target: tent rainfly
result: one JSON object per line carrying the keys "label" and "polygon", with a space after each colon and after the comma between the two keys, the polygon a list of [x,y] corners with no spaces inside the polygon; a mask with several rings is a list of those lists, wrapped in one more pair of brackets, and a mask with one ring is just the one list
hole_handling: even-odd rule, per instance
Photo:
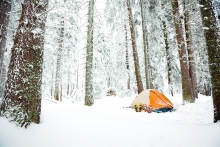
{"label": "tent rainfly", "polygon": [[154,89],[148,89],[143,91],[138,95],[137,95],[131,104],[131,107],[134,108],[137,106],[146,105],[146,106],[150,106],[153,112],[163,112],[172,111],[173,109],[173,105],[172,103],[165,95]]}

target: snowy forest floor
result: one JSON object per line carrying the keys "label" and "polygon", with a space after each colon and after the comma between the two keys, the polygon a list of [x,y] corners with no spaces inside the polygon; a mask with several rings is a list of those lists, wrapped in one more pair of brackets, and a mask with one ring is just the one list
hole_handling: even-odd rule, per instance
{"label": "snowy forest floor", "polygon": [[220,123],[213,123],[213,106],[211,97],[200,95],[196,102],[192,104],[181,105],[182,101],[181,95],[177,95],[173,97],[168,96],[177,110],[175,112],[157,113],[134,112],[133,109],[122,108],[130,105],[134,97],[123,98],[117,97],[106,97],[102,99],[96,100],[94,105],[90,107],[84,106],[84,101],[79,101],[71,103],[70,99],[65,99],[61,102],[54,103],[45,99],[42,100],[41,124],[31,124],[27,129],[18,127],[13,123],[9,123],[7,119],[0,117],[0,147],[136,147],[134,146],[143,147],[209,147],[220,147]]}

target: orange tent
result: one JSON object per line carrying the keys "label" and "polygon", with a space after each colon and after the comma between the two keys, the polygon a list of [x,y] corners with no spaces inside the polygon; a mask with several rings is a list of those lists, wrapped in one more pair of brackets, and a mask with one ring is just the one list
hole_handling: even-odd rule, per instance
{"label": "orange tent", "polygon": [[152,107],[152,111],[155,112],[162,112],[171,111],[173,109],[173,105],[171,101],[163,94],[156,90],[152,89],[148,89],[143,91],[138,95],[137,95],[131,104],[132,107],[134,108],[135,105],[140,105],[147,104],[145,105],[150,106]]}

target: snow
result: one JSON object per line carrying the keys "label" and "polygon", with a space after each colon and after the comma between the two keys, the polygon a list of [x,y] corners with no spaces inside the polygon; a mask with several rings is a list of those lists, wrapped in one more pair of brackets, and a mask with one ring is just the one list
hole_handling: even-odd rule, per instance
{"label": "snow", "polygon": [[0,147],[84,147],[158,147],[220,147],[220,123],[213,123],[213,106],[211,97],[200,95],[196,102],[192,104],[181,105],[182,101],[181,95],[177,95],[173,97],[168,96],[177,110],[175,112],[161,113],[155,113],[135,112],[131,109],[125,107],[130,105],[134,97],[121,98],[119,97],[105,97],[101,99],[95,100],[95,104],[91,107],[85,106],[83,101],[79,101],[72,103],[70,99],[64,99],[64,101],[55,103],[46,99],[42,99],[42,105],[41,124],[31,124],[27,129],[18,127],[13,123],[2,117],[0,117]]}

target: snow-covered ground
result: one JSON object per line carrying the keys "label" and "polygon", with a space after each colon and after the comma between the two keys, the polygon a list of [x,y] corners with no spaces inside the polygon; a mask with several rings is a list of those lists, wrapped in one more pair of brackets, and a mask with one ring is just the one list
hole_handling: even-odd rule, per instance
{"label": "snow-covered ground", "polygon": [[199,99],[193,104],[180,105],[182,101],[181,94],[173,97],[168,96],[177,110],[175,112],[161,113],[155,113],[135,112],[131,109],[122,108],[130,105],[134,97],[123,98],[117,97],[107,97],[102,99],[96,100],[94,106],[88,107],[81,101],[71,103],[69,99],[65,99],[62,103],[58,102],[57,104],[43,98],[42,105],[41,124],[31,124],[27,129],[18,127],[13,122],[9,123],[7,119],[0,117],[0,147],[163,147],[220,147],[220,123],[213,123],[213,105],[210,97],[199,95]]}

